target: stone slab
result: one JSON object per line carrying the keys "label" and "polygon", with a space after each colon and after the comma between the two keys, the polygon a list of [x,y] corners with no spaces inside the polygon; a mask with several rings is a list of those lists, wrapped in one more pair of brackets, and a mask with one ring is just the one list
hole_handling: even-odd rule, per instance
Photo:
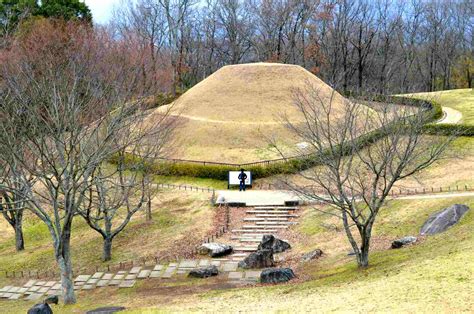
{"label": "stone slab", "polygon": [[89,284],[87,284],[83,286],[82,289],[83,290],[91,290],[95,288],[95,285]]}
{"label": "stone slab", "polygon": [[8,290],[8,292],[13,293],[17,293],[20,288],[21,287],[16,287],[14,286]]}
{"label": "stone slab", "polygon": [[123,280],[112,279],[114,280],[110,280],[108,284],[110,286],[119,285],[122,281]]}
{"label": "stone slab", "polygon": [[40,293],[44,293],[43,294],[50,290],[50,287],[42,287],[36,292]]}
{"label": "stone slab", "polygon": [[130,271],[129,273],[132,274],[137,274],[141,271],[142,267],[140,267],[136,266],[138,267],[133,267]]}
{"label": "stone slab", "polygon": [[136,281],[137,280],[125,280],[120,283],[119,288],[131,288],[135,285]]}
{"label": "stone slab", "polygon": [[161,277],[164,278],[171,278],[171,277],[174,273],[176,269],[176,267],[168,267],[165,271]]}
{"label": "stone slab", "polygon": [[[28,288],[34,286],[37,281],[35,280],[30,280],[23,286]],[[1,288],[0,290],[1,292]]]}
{"label": "stone slab", "polygon": [[159,271],[152,271],[149,276],[151,278],[157,278],[161,277],[162,272],[161,270]]}
{"label": "stone slab", "polygon": [[178,269],[176,272],[176,274],[185,274],[189,272],[189,270],[183,269]]}
{"label": "stone slab", "polygon": [[149,277],[151,273],[151,270],[142,270],[137,276],[138,279],[145,279]]}
{"label": "stone slab", "polygon": [[227,262],[223,264],[222,270],[225,272],[231,272],[236,271],[238,267],[238,263],[236,262]]}
{"label": "stone slab", "polygon": [[101,279],[103,280],[99,280],[96,285],[98,287],[104,287],[108,285],[109,284],[109,280],[105,280]]}
{"label": "stone slab", "polygon": [[101,279],[102,277],[103,275],[104,277],[104,272],[97,272],[93,274],[92,277],[94,279]]}
{"label": "stone slab", "polygon": [[28,288],[26,287],[21,287],[23,288],[19,288],[17,292],[23,294],[28,291]]}
{"label": "stone slab", "polygon": [[8,290],[9,290],[13,287],[11,286],[4,286],[4,287],[0,289],[0,292],[8,292]]}
{"label": "stone slab", "polygon": [[130,274],[124,277],[126,278],[123,279],[128,280],[135,280],[137,278],[137,274],[133,273],[135,274]]}
{"label": "stone slab", "polygon": [[109,280],[113,278],[114,274],[108,273],[107,273],[103,275],[102,278],[104,280]]}
{"label": "stone slab", "polygon": [[17,300],[21,298],[22,294],[19,294],[15,293],[13,294],[7,299],[12,300]]}
{"label": "stone slab", "polygon": [[44,294],[34,293],[26,297],[26,300],[33,301],[39,300],[40,299],[44,296],[42,295]]}
{"label": "stone slab", "polygon": [[200,260],[198,265],[201,267],[204,267],[209,265],[210,263],[210,261],[205,259],[201,259],[203,260]]}
{"label": "stone slab", "polygon": [[168,267],[177,267],[178,265],[178,263],[176,263],[172,262],[174,263],[169,263]]}
{"label": "stone slab", "polygon": [[42,287],[38,286],[34,286],[32,287],[31,287],[27,290],[30,292],[36,292]]}
{"label": "stone slab", "polygon": [[197,260],[184,260],[180,262],[178,268],[180,268],[193,269],[197,267],[199,261]]}
{"label": "stone slab", "polygon": [[229,280],[239,280],[243,277],[244,273],[243,272],[239,272],[233,271],[234,272],[229,272],[228,277]]}
{"label": "stone slab", "polygon": [[43,286],[50,287],[54,286],[57,282],[55,281],[49,281]]}
{"label": "stone slab", "polygon": [[153,271],[159,271],[163,269],[164,267],[164,265],[158,264],[153,268]]}
{"label": "stone slab", "polygon": [[218,268],[221,264],[221,261],[217,261],[213,260],[211,261],[211,265],[218,266]]}
{"label": "stone slab", "polygon": [[84,282],[88,281],[91,277],[90,275],[80,275],[73,281],[78,282]]}
{"label": "stone slab", "polygon": [[99,280],[100,279],[92,278],[88,280],[87,283],[88,284],[95,285]]}
{"label": "stone slab", "polygon": [[118,271],[117,274],[120,275],[125,275],[129,272],[125,271]]}
{"label": "stone slab", "polygon": [[116,280],[121,280],[125,278],[125,274],[118,274],[114,276],[113,279]]}
{"label": "stone slab", "polygon": [[245,274],[245,279],[248,280],[258,280],[260,279],[261,271],[246,271]]}
{"label": "stone slab", "polygon": [[34,284],[37,286],[44,286],[46,283],[46,281],[38,281]]}

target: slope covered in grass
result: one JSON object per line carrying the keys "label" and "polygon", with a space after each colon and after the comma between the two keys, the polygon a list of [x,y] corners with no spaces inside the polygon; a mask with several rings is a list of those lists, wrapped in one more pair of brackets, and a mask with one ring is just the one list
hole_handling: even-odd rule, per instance
{"label": "slope covered in grass", "polygon": [[[342,232],[327,226],[339,223],[329,216],[307,208],[301,219],[301,225],[296,228],[302,240],[292,249],[297,256],[314,248],[322,248],[325,253],[323,258],[300,266],[297,273],[299,280],[291,283],[277,286],[263,286],[232,289],[218,278],[205,279],[155,280],[141,281],[132,289],[103,288],[90,292],[79,292],[79,304],[69,307],[58,306],[53,309],[61,313],[80,313],[100,306],[121,305],[130,309],[125,313],[200,312],[272,312],[276,311],[291,312],[369,311],[388,312],[453,312],[470,311],[474,305],[473,291],[474,247],[474,198],[455,198],[443,200],[398,200],[390,202],[382,211],[375,228],[374,245],[369,269],[358,270],[353,258],[347,255],[349,246]],[[392,239],[407,235],[417,235],[421,226],[429,215],[454,203],[468,204],[472,208],[457,225],[440,234],[420,239],[417,244],[396,250],[387,249]],[[0,302],[0,312],[22,313],[32,304],[24,301],[12,302]]]}

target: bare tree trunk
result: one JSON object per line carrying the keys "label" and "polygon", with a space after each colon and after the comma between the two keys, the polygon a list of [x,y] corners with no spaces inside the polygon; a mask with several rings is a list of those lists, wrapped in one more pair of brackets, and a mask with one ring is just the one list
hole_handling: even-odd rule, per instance
{"label": "bare tree trunk", "polygon": [[24,250],[24,239],[22,227],[22,218],[20,217],[18,221],[16,223],[14,227],[15,233],[15,246],[17,251],[21,251]]}
{"label": "bare tree trunk", "polygon": [[60,276],[61,278],[61,283],[63,296],[63,300],[65,304],[72,304],[76,303],[76,298],[74,292],[72,265],[69,257],[67,258],[61,257],[57,259],[57,262],[61,272]]}
{"label": "bare tree trunk", "polygon": [[151,202],[151,198],[152,197],[148,196],[147,204],[146,215],[146,219],[147,221],[151,221],[152,219]]}
{"label": "bare tree trunk", "polygon": [[112,240],[114,240],[110,237],[104,237],[103,248],[103,262],[110,261],[112,257]]}

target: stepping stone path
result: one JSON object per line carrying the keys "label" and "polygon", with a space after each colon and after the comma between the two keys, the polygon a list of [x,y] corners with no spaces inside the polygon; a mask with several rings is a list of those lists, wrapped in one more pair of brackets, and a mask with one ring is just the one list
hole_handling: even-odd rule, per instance
{"label": "stepping stone path", "polygon": [[[263,236],[271,234],[277,237],[279,232],[298,222],[294,221],[299,217],[296,213],[298,207],[270,206],[261,206],[252,208],[246,210],[247,217],[244,218],[240,227],[232,231],[230,238],[235,252],[228,257],[222,258],[191,260],[184,260],[166,265],[160,264],[147,267],[136,266],[127,271],[123,270],[116,272],[97,272],[93,274],[80,274],[74,280],[74,290],[79,291],[89,291],[106,287],[113,287],[121,289],[133,288],[138,280],[164,280],[179,276],[186,276],[191,270],[212,265],[218,266],[219,272],[228,278],[229,283],[240,284],[256,284],[260,277],[261,271],[252,270],[238,271],[238,263],[251,253],[256,251]],[[60,281],[50,281],[30,280],[21,286],[10,286],[0,287],[0,300],[19,300],[40,301],[49,296],[62,294]]]}

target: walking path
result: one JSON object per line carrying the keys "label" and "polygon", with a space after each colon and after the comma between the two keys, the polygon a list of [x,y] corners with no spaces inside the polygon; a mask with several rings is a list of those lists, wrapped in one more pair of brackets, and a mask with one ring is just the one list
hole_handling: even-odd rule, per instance
{"label": "walking path", "polygon": [[459,111],[449,107],[444,107],[443,105],[442,109],[443,113],[443,117],[435,123],[439,124],[444,123],[450,124],[454,124],[459,123],[462,119],[462,113]]}

